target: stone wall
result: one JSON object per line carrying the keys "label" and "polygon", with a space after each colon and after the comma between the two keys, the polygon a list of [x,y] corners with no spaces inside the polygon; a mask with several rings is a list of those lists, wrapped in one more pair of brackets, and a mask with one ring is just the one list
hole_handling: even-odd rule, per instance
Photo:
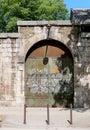
{"label": "stone wall", "polygon": [[[14,92],[16,85],[16,80],[17,64],[17,56],[19,49],[20,45],[19,44],[19,38],[18,40],[19,34],[17,33],[4,33],[0,34],[0,102],[3,103],[4,103],[3,101],[9,101],[9,104],[11,104],[11,102],[15,100],[15,92]],[[8,106],[8,102],[7,103]]]}
{"label": "stone wall", "polygon": [[14,105],[19,105],[24,104],[24,98],[25,72],[25,68],[24,66],[25,62],[25,58],[28,51],[33,45],[42,40],[47,39],[48,26],[49,28],[50,26],[49,38],[53,40],[55,40],[65,45],[70,51],[73,57],[74,63],[74,103],[75,107],[90,107],[90,34],[88,33],[81,33],[79,32],[80,28],[79,24],[74,26],[70,21],[23,21],[19,21],[18,24],[18,33],[6,33],[0,34],[0,57],[1,55],[0,62],[0,102],[1,104]]}
{"label": "stone wall", "polygon": [[75,73],[74,71],[75,78],[74,82],[75,86],[75,106],[80,107],[90,107],[90,34],[88,33],[82,33],[81,31],[77,45],[76,53],[77,57],[76,55],[77,58],[75,58]]}

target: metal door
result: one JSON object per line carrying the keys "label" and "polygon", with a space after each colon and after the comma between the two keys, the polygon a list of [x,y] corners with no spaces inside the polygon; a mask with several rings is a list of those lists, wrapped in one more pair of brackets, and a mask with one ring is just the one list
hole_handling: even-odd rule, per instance
{"label": "metal door", "polygon": [[53,95],[59,91],[60,87],[59,81],[60,79],[61,74],[59,73],[58,68],[55,62],[56,62],[56,59],[54,58],[49,58],[49,63],[47,65],[43,65],[42,60],[44,59],[40,58],[30,58],[28,62],[27,63],[26,73],[25,90],[26,104],[28,104],[30,106],[45,106],[49,103],[51,107],[54,103],[54,100]]}
{"label": "metal door", "polygon": [[[60,66],[62,66],[62,64],[61,60],[58,60],[58,58],[54,58],[50,57],[49,60],[48,64],[44,65],[42,61],[44,60],[41,58],[28,58],[26,65],[26,71],[25,88],[25,94],[26,104],[30,106],[36,107],[38,106],[42,107],[47,105],[48,103],[51,106],[58,106],[60,105],[60,101],[64,101],[69,100],[66,102],[69,103],[68,101],[73,102],[71,101],[73,98],[73,92],[72,77],[72,73],[69,68],[68,65],[66,65],[66,58],[65,61],[65,68],[60,70]],[[67,63],[69,63],[69,67],[70,66],[70,62],[68,60]],[[60,62],[57,62],[58,61]],[[68,97],[65,97],[66,96]]]}

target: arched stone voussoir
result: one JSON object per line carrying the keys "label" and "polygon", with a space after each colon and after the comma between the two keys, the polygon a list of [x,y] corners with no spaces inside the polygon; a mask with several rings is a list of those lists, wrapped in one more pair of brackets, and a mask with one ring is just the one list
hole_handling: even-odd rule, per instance
{"label": "arched stone voussoir", "polygon": [[23,61],[25,58],[26,54],[31,47],[36,43],[42,40],[47,39],[47,36],[46,38],[45,33],[40,33],[39,35],[35,35],[31,37],[28,39],[22,39],[21,42],[23,43],[21,47],[20,46],[19,55],[17,56],[22,57]]}

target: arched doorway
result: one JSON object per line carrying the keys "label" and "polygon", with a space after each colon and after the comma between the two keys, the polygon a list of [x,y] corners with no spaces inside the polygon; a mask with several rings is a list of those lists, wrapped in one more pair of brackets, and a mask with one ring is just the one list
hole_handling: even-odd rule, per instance
{"label": "arched doorway", "polygon": [[48,40],[44,40],[40,41],[32,46],[28,51],[26,55],[25,62],[25,101],[27,105],[35,107],[40,106],[40,107],[45,106],[48,104],[52,107],[59,107],[63,105],[64,107],[68,107],[71,102],[73,105],[74,99],[74,78],[73,61],[73,57],[70,50],[65,45],[58,41],[50,39],[46,39]]}

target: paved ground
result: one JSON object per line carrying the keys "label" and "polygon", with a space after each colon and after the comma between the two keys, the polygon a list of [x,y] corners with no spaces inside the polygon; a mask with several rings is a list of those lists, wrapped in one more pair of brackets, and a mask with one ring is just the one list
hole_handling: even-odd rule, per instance
{"label": "paved ground", "polygon": [[70,125],[68,121],[69,119],[70,121],[70,111],[69,109],[59,108],[50,108],[50,125],[47,125],[46,121],[47,119],[47,109],[45,108],[27,108],[27,123],[25,124],[23,124],[24,111],[23,107],[0,107],[0,115],[3,115],[5,118],[3,122],[1,122],[1,130],[24,130],[22,129],[29,130],[90,130],[90,109],[74,109],[73,112],[73,125]]}

